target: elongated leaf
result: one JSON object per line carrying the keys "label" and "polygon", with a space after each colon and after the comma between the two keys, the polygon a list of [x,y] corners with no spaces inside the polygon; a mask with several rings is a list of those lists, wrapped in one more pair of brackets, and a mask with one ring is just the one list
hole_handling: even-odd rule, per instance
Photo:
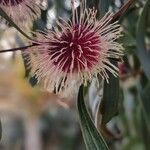
{"label": "elongated leaf", "polygon": [[148,13],[150,6],[150,0],[147,0],[147,1],[144,7],[140,17],[139,18],[137,28],[136,34],[137,38],[136,36],[137,46],[137,52],[138,52],[137,54],[141,62],[141,65],[148,78],[150,78],[150,54],[146,48],[145,43],[144,39],[145,40],[146,29],[146,25],[148,14]]}
{"label": "elongated leaf", "polygon": [[143,115],[145,116],[145,118],[148,128],[149,132],[150,135],[150,125],[149,127],[150,123],[150,81],[149,83],[143,92],[141,92],[141,99],[142,97],[141,102],[143,111]]}
{"label": "elongated leaf", "polygon": [[84,89],[83,85],[82,85],[79,90],[78,99],[77,103],[79,115],[80,120],[80,124],[84,140],[87,150],[107,150],[109,149],[104,140],[102,136],[97,130],[91,119],[84,102],[84,98],[83,87]]}
{"label": "elongated leaf", "polygon": [[2,137],[2,125],[0,120],[0,141]]}
{"label": "elongated leaf", "polygon": [[105,80],[104,82],[104,86],[103,97],[102,101],[100,105],[100,112],[102,116],[102,124],[105,124],[109,122],[118,112],[119,96],[119,78],[114,77],[113,75],[109,73],[109,85]]}
{"label": "elongated leaf", "polygon": [[27,35],[24,31],[19,28],[15,22],[13,22],[13,20],[5,13],[1,7],[0,8],[0,15],[9,22],[10,26],[11,25],[15,28],[23,35],[27,38],[33,41],[34,41],[32,38]]}
{"label": "elongated leaf", "polygon": [[147,123],[144,116],[143,111],[141,113],[141,123],[142,137],[145,147],[145,150],[150,150],[150,141],[149,143],[150,136],[150,132],[149,134],[148,129],[149,123],[147,127]]}
{"label": "elongated leaf", "polygon": [[103,17],[108,11],[109,6],[110,2],[110,0],[99,0],[99,7],[100,13],[100,17]]}

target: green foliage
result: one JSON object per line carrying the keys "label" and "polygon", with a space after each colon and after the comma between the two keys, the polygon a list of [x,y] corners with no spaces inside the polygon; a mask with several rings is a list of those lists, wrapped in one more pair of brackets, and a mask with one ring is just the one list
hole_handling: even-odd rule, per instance
{"label": "green foliage", "polygon": [[147,1],[143,9],[138,21],[137,28],[136,36],[138,37],[136,37],[137,41],[137,52],[138,52],[137,54],[141,63],[143,69],[148,78],[150,79],[150,67],[149,69],[150,61],[150,54],[146,48],[145,41],[147,25],[147,21],[149,16],[148,17],[150,5],[150,0],[147,0]]}
{"label": "green foliage", "polygon": [[107,123],[118,113],[119,99],[119,78],[114,77],[110,72],[109,75],[109,82],[108,84],[105,80],[104,83],[104,88],[102,101],[100,105],[100,110],[99,110],[102,116],[102,124],[106,124]]}
{"label": "green foliage", "polygon": [[1,141],[2,133],[2,125],[0,120],[0,139]]}
{"label": "green foliage", "polygon": [[105,15],[106,12],[107,14],[109,6],[110,2],[110,0],[99,0],[99,12],[101,17]]}
{"label": "green foliage", "polygon": [[[120,149],[125,150],[149,150],[150,146],[149,142],[150,136],[150,81],[150,53],[149,49],[150,41],[150,18],[149,16],[150,0],[135,0],[133,5],[128,9],[126,13],[121,14],[120,22],[123,28],[124,35],[119,41],[124,45],[125,49],[124,64],[124,70],[126,71],[117,78],[109,74],[109,85],[104,80],[102,100],[100,97],[98,102],[100,107],[95,110],[103,118],[98,118],[100,121],[99,128],[98,126],[99,132],[96,128],[92,120],[95,120],[93,113],[91,118],[84,102],[83,91],[84,87],[82,86],[80,87],[77,104],[78,108],[81,129],[86,146],[87,150],[104,150],[108,149],[107,145],[103,138],[104,135],[106,141],[110,141],[110,144],[111,149],[120,150]],[[46,27],[48,10],[52,8],[51,6],[55,6],[56,10],[56,16],[61,16],[70,15],[70,11],[64,7],[65,1],[60,1],[58,0],[53,2],[49,0],[49,5],[47,10],[42,11],[42,18],[38,20],[34,23],[34,30],[38,29],[42,29]],[[119,7],[117,1],[105,0],[87,0],[87,6],[95,6],[98,10],[98,17],[102,18],[101,17],[110,9],[117,12],[122,5],[127,1],[123,0],[119,0]],[[30,39],[30,37],[19,28],[7,15],[0,7],[0,14],[13,26],[21,33],[27,38]],[[106,136],[106,132],[101,129],[102,125],[106,125],[107,130],[107,123],[115,128],[111,129],[114,134],[110,140],[110,133]],[[26,70],[26,76],[28,76],[30,84],[34,87],[37,83],[37,78],[29,76],[29,70]],[[117,131],[122,134],[119,138]],[[115,126],[111,119],[115,119]],[[121,82],[121,87],[119,87],[119,82]],[[119,148],[115,145],[119,144]],[[93,108],[90,105],[89,108]],[[116,117],[117,113],[119,115]],[[101,134],[98,133],[102,131]],[[26,61],[25,64],[26,67]]]}
{"label": "green foliage", "polygon": [[77,103],[79,115],[80,120],[80,124],[83,136],[87,150],[108,150],[108,148],[101,134],[99,133],[98,132],[94,124],[91,119],[84,102],[84,95],[83,91],[84,89],[83,85],[82,85],[79,90],[78,99]]}
{"label": "green foliage", "polygon": [[145,117],[146,123],[148,130],[149,135],[150,133],[150,125],[149,127],[150,121],[150,112],[149,108],[150,104],[150,82],[149,82],[145,89],[141,92],[141,101],[143,116]]}

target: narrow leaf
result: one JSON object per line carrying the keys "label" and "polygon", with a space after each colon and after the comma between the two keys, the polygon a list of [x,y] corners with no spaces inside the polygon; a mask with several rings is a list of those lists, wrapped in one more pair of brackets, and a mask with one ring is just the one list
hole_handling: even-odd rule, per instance
{"label": "narrow leaf", "polygon": [[2,125],[0,120],[0,141],[2,137]]}
{"label": "narrow leaf", "polygon": [[84,89],[83,85],[82,85],[79,90],[78,97],[77,105],[79,114],[80,123],[81,129],[83,136],[83,137],[87,150],[107,150],[109,149],[101,134],[98,132],[89,114],[85,105],[84,98],[84,94],[83,89]]}
{"label": "narrow leaf", "polygon": [[109,122],[118,112],[119,96],[119,77],[114,77],[110,72],[109,74],[109,85],[105,80],[104,82],[104,86],[103,97],[102,101],[100,105],[100,113],[102,116],[102,124],[105,124]]}
{"label": "narrow leaf", "polygon": [[147,86],[144,90],[144,91],[140,93],[141,95],[141,101],[143,112],[143,114],[145,118],[148,128],[148,130],[150,135],[150,125],[149,127],[150,121],[150,81]]}
{"label": "narrow leaf", "polygon": [[137,38],[136,36],[137,46],[137,52],[138,52],[137,54],[140,60],[141,64],[142,67],[148,78],[150,78],[150,67],[149,69],[150,63],[150,54],[146,48],[145,41],[146,28],[148,17],[148,13],[150,6],[150,0],[147,0],[147,1],[140,16],[138,21],[136,34]]}
{"label": "narrow leaf", "polygon": [[149,123],[148,125],[147,123],[144,116],[143,111],[141,111],[141,123],[142,137],[143,143],[144,141],[145,150],[150,150],[150,144],[149,140],[150,138],[150,134],[148,130]]}
{"label": "narrow leaf", "polygon": [[110,0],[99,0],[99,7],[100,13],[100,17],[103,17],[108,11],[109,6],[110,2]]}

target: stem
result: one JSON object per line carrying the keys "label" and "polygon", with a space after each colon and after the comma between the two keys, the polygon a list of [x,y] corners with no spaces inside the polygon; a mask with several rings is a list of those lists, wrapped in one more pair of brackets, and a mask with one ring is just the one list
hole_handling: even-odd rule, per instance
{"label": "stem", "polygon": [[117,20],[119,19],[117,18],[120,18],[127,10],[135,0],[128,0],[119,10],[119,11],[114,14],[112,21],[113,22]]}
{"label": "stem", "polygon": [[[36,41],[29,36],[22,30],[17,26],[15,22],[13,22],[13,20],[6,14],[4,10],[0,7],[0,15],[7,21],[15,28],[24,36],[28,39],[32,41]],[[18,11],[17,13],[19,13]]]}
{"label": "stem", "polygon": [[11,52],[17,51],[20,50],[22,51],[34,46],[37,46],[39,44],[34,44],[30,45],[22,47],[15,48],[4,50],[0,50],[0,53]]}

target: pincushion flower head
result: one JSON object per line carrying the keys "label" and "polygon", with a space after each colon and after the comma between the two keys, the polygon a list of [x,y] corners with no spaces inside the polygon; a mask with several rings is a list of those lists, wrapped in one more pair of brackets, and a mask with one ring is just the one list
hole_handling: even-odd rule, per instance
{"label": "pincushion flower head", "polygon": [[94,9],[87,9],[85,0],[81,1],[80,6],[80,13],[75,9],[74,4],[74,0],[72,0],[72,19],[65,20],[60,17],[57,21],[57,27],[54,27],[54,30],[49,30],[46,32],[41,32],[35,33],[38,42],[34,49],[34,53],[32,57],[32,73],[36,76],[38,80],[44,79],[44,84],[47,89],[51,91],[56,90],[56,92],[70,88],[72,81],[76,81],[80,84],[86,84],[99,74],[102,78],[108,81],[109,77],[106,72],[109,71],[116,77],[118,73],[118,68],[110,62],[110,59],[118,59],[122,56],[122,52],[123,48],[121,44],[117,43],[117,39],[121,36],[121,30],[120,26],[117,22],[111,23],[112,17],[113,19],[113,14],[109,12],[100,20],[96,20],[96,15],[97,11],[93,8]]}
{"label": "pincushion flower head", "polygon": [[40,8],[41,0],[0,0],[0,6],[14,22],[20,25],[22,25],[26,22],[30,22],[35,19],[39,16],[40,16]]}

